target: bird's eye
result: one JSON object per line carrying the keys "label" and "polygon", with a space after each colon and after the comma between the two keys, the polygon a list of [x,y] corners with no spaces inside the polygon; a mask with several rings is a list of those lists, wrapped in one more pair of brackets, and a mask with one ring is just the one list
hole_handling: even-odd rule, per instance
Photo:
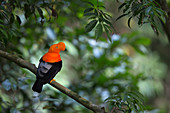
{"label": "bird's eye", "polygon": [[58,48],[57,46],[56,48]]}

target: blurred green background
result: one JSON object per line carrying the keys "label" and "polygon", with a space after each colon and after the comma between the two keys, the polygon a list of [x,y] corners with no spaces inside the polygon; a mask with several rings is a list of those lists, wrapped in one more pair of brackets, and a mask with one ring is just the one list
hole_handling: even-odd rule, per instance
{"label": "blurred green background", "polygon": [[[84,28],[89,20],[83,16],[83,10],[89,6],[81,0],[59,0],[53,3],[53,7],[55,7],[55,11],[50,12],[45,5],[40,7],[44,17],[44,19],[37,9],[35,12],[36,15],[32,14],[26,16],[24,10],[20,10],[20,8],[11,9],[14,14],[18,16],[14,22],[10,23],[10,25],[0,29],[1,33],[0,38],[1,38],[0,49],[7,51],[32,63],[38,66],[39,60],[43,54],[45,54],[50,46],[61,41],[66,44],[67,51],[60,53],[63,61],[63,67],[60,73],[55,77],[56,81],[87,99],[98,105],[105,106],[107,112],[112,111],[113,104],[104,102],[104,100],[120,92],[138,90],[145,96],[145,107],[144,112],[149,113],[170,113],[170,46],[167,37],[163,31],[158,35],[156,35],[148,23],[140,27],[137,24],[135,19],[131,19],[131,30],[127,24],[128,19],[127,16],[115,22],[116,18],[123,13],[117,9],[121,4],[113,0],[99,0],[100,3],[104,5],[106,9],[102,9],[108,12],[112,17],[112,23],[116,31],[112,30],[111,38],[111,42],[107,39],[104,33],[96,42],[94,31],[87,33],[86,34]],[[90,113],[92,112],[69,97],[47,84],[43,88],[43,90],[39,98],[33,98],[33,92],[31,88],[36,78],[31,72],[18,66],[10,61],[0,57],[0,112],[5,113]],[[24,5],[28,3],[32,5],[39,7],[43,0],[30,0],[22,1],[16,0],[17,2],[21,2],[21,6],[25,7],[30,10]],[[2,0],[0,4],[6,6],[5,1]],[[96,5],[96,0],[92,2]],[[170,0],[167,1],[170,6]],[[4,33],[4,28],[7,33]],[[7,38],[3,38],[7,35]]]}

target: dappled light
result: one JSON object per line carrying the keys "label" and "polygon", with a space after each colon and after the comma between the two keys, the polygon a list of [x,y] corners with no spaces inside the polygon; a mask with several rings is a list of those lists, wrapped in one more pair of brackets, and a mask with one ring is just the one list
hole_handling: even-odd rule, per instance
{"label": "dappled light", "polygon": [[[123,113],[168,113],[170,110],[170,67],[170,30],[169,26],[170,20],[170,14],[166,8],[170,8],[170,0],[152,0],[153,2],[149,0],[93,0],[95,1],[87,0],[83,1],[77,0],[40,0],[36,1],[30,0],[25,0],[21,1],[17,0],[12,1],[8,0],[0,0],[0,83],[0,112],[5,113],[93,113]],[[41,60],[42,56],[48,52],[50,47],[54,44],[57,44],[62,41],[66,46],[65,50],[61,51],[60,55],[62,62],[62,68],[54,78],[56,80],[51,82],[44,84],[41,93],[36,93],[31,89],[36,79],[37,68]],[[49,61],[53,58],[46,57]]]}

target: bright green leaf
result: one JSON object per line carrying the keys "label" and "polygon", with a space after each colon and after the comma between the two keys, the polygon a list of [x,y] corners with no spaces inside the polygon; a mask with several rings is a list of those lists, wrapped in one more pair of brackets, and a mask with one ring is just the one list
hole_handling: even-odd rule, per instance
{"label": "bright green leaf", "polygon": [[149,45],[151,42],[152,41],[148,38],[142,37],[143,38],[138,38],[137,41],[136,39],[134,43],[137,44],[145,45]]}

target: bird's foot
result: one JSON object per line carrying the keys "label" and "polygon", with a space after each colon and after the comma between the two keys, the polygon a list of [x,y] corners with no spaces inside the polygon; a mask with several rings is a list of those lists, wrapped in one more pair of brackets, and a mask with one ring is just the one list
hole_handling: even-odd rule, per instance
{"label": "bird's foot", "polygon": [[52,81],[55,81],[55,79],[53,79],[49,82],[52,83]]}

